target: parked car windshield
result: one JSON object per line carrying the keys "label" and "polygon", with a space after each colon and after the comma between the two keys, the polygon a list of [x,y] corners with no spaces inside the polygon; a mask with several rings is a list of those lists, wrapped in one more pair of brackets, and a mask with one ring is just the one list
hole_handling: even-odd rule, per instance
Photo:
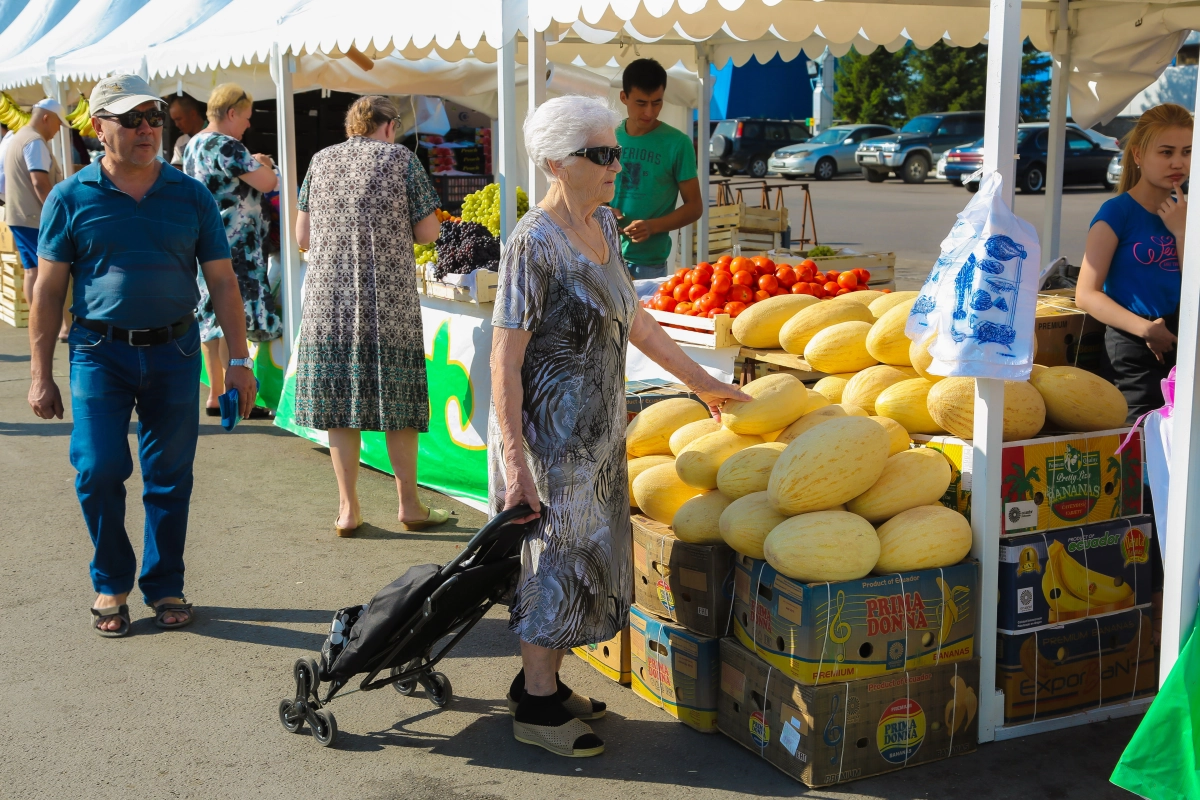
{"label": "parked car windshield", "polygon": [[725,120],[717,123],[716,127],[713,132],[713,135],[723,135],[730,139],[735,138],[737,122],[734,120]]}
{"label": "parked car windshield", "polygon": [[1027,141],[1031,137],[1048,129],[1044,127],[1034,127],[1032,128],[1019,128],[1017,138],[1018,144],[1022,144]]}
{"label": "parked car windshield", "polygon": [[844,129],[827,129],[808,141],[814,144],[834,144],[839,143],[852,132]]}
{"label": "parked car windshield", "polygon": [[901,130],[901,133],[931,134],[937,129],[939,121],[937,117],[927,116],[918,116],[906,123]]}

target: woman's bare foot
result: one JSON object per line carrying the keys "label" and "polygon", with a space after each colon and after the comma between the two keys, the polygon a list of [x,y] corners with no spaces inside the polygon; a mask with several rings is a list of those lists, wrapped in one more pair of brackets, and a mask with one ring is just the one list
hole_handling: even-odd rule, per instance
{"label": "woman's bare foot", "polygon": [[356,500],[353,504],[349,503],[339,503],[339,512],[335,522],[335,527],[343,529],[354,529],[358,527],[362,524],[362,519],[361,508]]}
{"label": "woman's bare foot", "polygon": [[[172,610],[164,613],[162,619],[163,624],[172,625],[182,623],[188,621],[191,616],[190,612],[185,610]],[[162,598],[155,602],[153,606],[157,607],[165,603],[177,604],[181,604],[186,601],[180,597],[168,597]]]}
{"label": "woman's bare foot", "polygon": [[[99,609],[115,607],[126,604],[128,596],[128,593],[112,595],[99,594],[94,602],[93,607]],[[115,615],[111,615],[102,618],[97,626],[102,630],[109,631],[116,631],[121,627],[122,621],[120,617]]]}

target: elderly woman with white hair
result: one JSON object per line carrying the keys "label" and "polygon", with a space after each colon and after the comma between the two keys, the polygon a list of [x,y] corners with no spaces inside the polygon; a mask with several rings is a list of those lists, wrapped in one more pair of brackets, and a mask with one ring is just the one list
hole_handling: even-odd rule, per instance
{"label": "elderly woman with white hair", "polygon": [[687,385],[719,416],[719,405],[727,399],[748,399],[735,388],[708,375],[679,348],[641,306],[621,256],[614,213],[604,205],[612,199],[621,153],[614,132],[619,118],[602,100],[569,95],[547,101],[530,114],[523,126],[527,151],[551,181],[547,196],[517,224],[502,258],[493,321],[491,369],[494,406],[489,425],[490,498],[493,513],[525,503],[535,511],[536,522],[522,546],[522,569],[511,607],[510,628],[520,635],[523,667],[509,690],[516,739],[568,757],[591,756],[603,752],[604,744],[584,721],[604,715],[605,704],[572,692],[557,675],[567,649],[612,639],[626,625],[632,597],[631,533],[624,433],[627,421],[624,394],[626,347],[629,342]]}

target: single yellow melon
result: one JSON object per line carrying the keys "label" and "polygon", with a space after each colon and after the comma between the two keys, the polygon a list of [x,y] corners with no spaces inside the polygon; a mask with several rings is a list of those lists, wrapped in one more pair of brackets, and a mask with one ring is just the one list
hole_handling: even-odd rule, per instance
{"label": "single yellow melon", "polygon": [[908,432],[898,421],[882,416],[871,416],[870,418],[884,427],[889,436],[889,457],[901,452],[907,451],[911,442],[911,438]]}
{"label": "single yellow melon", "polygon": [[876,398],[875,405],[876,414],[894,420],[904,427],[910,434],[922,434],[931,435],[946,432],[929,413],[927,402],[928,395],[934,384],[922,378],[915,378],[896,383],[886,389]]}
{"label": "single yellow melon", "polygon": [[914,291],[894,291],[872,301],[869,308],[876,319],[880,318],[892,308],[907,301],[915,301],[920,292]]}
{"label": "single yellow melon", "polygon": [[1054,427],[1068,432],[1089,432],[1125,427],[1128,413],[1128,404],[1121,392],[1112,384],[1097,375],[1075,367],[1059,366],[1040,371],[1032,378],[1034,387],[1044,400],[1047,418]]}
{"label": "single yellow melon", "polygon": [[787,518],[773,509],[769,501],[766,491],[746,495],[733,501],[720,515],[719,528],[722,540],[738,553],[760,560],[764,558],[763,543],[770,532]]}
{"label": "single yellow melon", "polygon": [[647,469],[663,464],[673,464],[675,459],[671,456],[659,455],[654,455],[636,458],[627,462],[628,483],[631,507],[636,507],[633,492],[633,483],[637,476]]}
{"label": "single yellow melon", "polygon": [[948,488],[952,478],[952,469],[946,458],[939,450],[919,446],[890,456],[879,479],[867,491],[847,502],[847,509],[874,524],[878,524],[910,508],[938,502]]}
{"label": "single yellow melon", "polygon": [[703,490],[687,485],[679,478],[674,464],[665,463],[643,470],[633,482],[633,493],[637,507],[647,516],[666,525],[671,525],[676,512],[686,501],[702,493]]}
{"label": "single yellow melon", "polygon": [[738,434],[724,427],[715,432],[696,439],[681,450],[675,461],[675,468],[681,480],[691,486],[707,490],[717,488],[716,478],[720,467],[729,457],[743,449],[763,442],[762,438],[756,435]]}
{"label": "single yellow melon", "polygon": [[736,499],[752,493],[765,491],[768,485],[771,471],[780,454],[786,449],[786,444],[778,442],[771,442],[751,446],[732,455],[719,467],[716,480],[717,487],[723,494],[732,499]]}
{"label": "single yellow melon", "polygon": [[707,418],[690,422],[676,430],[670,437],[669,442],[670,451],[675,457],[689,443],[702,436],[721,429],[721,423],[711,416]]}
{"label": "single yellow melon", "polygon": [[[971,440],[974,435],[975,378],[945,378],[931,387],[927,400],[928,411],[935,421],[948,432],[962,439]],[[1029,439],[1036,435],[1044,426],[1047,414],[1046,405],[1038,391],[1028,382],[1005,381],[1003,419],[1003,441],[1015,441]]]}
{"label": "single yellow melon", "polygon": [[940,505],[924,505],[909,509],[893,517],[878,528],[879,556],[873,571],[879,574],[938,568],[957,564],[969,554],[972,544],[971,525],[963,514]]}
{"label": "single yellow melon", "polygon": [[857,303],[819,302],[800,311],[783,325],[778,336],[782,349],[795,355],[802,355],[808,343],[817,333],[838,323],[853,321],[871,323],[874,319],[868,308]]}
{"label": "single yellow melon", "polygon": [[857,373],[847,384],[843,390],[840,402],[844,402],[856,405],[862,408],[870,415],[874,415],[874,404],[877,397],[883,390],[896,383],[909,379],[909,376],[892,366],[882,364],[867,368]]}
{"label": "single yellow melon", "polygon": [[929,347],[936,337],[931,337],[923,343],[909,342],[909,356],[911,364],[919,376],[933,383],[940,381],[945,377],[928,372],[928,367],[932,364],[933,358],[929,351]]}
{"label": "single yellow melon", "polygon": [[732,323],[732,333],[743,346],[764,349],[780,349],[779,333],[786,322],[805,308],[820,302],[816,297],[809,295],[787,294],[769,298],[752,304],[743,311]]}
{"label": "single yellow melon", "polygon": [[840,403],[846,384],[858,373],[849,372],[829,375],[821,379],[813,386],[813,390],[821,394],[831,403]]}
{"label": "single yellow melon", "polygon": [[[872,327],[871,323],[862,321],[850,321],[836,324],[817,332],[806,345],[804,351],[804,358],[812,368],[820,372],[830,373],[857,372],[877,363],[876,359],[866,350],[866,338]],[[867,308],[851,303],[843,303],[843,307],[861,308],[869,314]]]}
{"label": "single yellow melon", "polygon": [[878,561],[880,542],[874,528],[862,517],[846,511],[819,511],[791,517],[778,525],[768,534],[763,546],[765,560],[782,575],[804,582],[830,582],[859,579],[868,574]]}
{"label": "single yellow melon", "polygon": [[718,544],[723,542],[719,529],[719,522],[721,514],[733,501],[718,491],[710,491],[692,498],[683,503],[673,518],[672,527],[675,537],[682,541],[695,544]]}
{"label": "single yellow melon", "polygon": [[828,420],[810,429],[791,441],[775,463],[768,485],[769,499],[780,513],[791,515],[826,509],[854,498],[866,491],[882,474],[889,453],[889,436],[882,426],[868,418],[846,416]]}
{"label": "single yellow melon", "polygon": [[673,433],[685,424],[712,416],[706,406],[695,400],[687,398],[672,398],[655,403],[639,413],[628,423],[625,436],[627,452],[636,457],[651,455],[671,455],[669,440]]}
{"label": "single yellow melon", "polygon": [[721,421],[724,426],[735,433],[756,435],[783,429],[806,413],[810,403],[807,389],[799,379],[788,373],[773,373],[745,384],[741,390],[754,399],[747,401],[728,400],[722,408]]}
{"label": "single yellow melon", "polygon": [[905,334],[905,328],[910,311],[915,301],[911,299],[900,303],[890,309],[878,319],[872,327],[867,337],[866,346],[872,357],[884,364],[910,365],[909,347],[911,343]]}

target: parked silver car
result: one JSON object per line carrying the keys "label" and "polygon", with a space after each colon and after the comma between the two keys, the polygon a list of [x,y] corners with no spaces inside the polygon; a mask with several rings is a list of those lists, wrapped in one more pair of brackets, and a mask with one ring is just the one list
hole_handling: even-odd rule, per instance
{"label": "parked silver car", "polygon": [[855,160],[855,153],[860,143],[871,138],[893,134],[895,130],[889,126],[870,124],[849,124],[830,127],[809,141],[781,148],[774,152],[768,162],[768,171],[790,179],[813,175],[818,180],[830,180],[841,172],[858,172],[858,165]]}

